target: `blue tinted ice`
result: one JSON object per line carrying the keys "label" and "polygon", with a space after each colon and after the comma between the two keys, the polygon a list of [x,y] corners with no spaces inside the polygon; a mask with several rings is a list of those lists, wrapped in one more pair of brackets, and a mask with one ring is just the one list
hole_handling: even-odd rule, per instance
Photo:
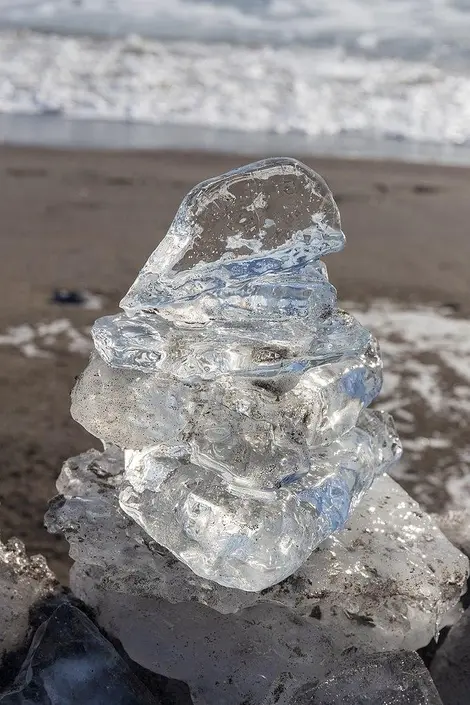
{"label": "blue tinted ice", "polygon": [[323,179],[296,160],[280,158],[249,165],[197,185],[183,201],[166,236],[144,266],[137,279],[120,304],[129,313],[154,309],[167,319],[185,324],[228,320],[238,323],[262,317],[281,321],[287,317],[317,317],[334,306],[334,289],[328,284],[318,261],[321,256],[340,250],[344,243],[338,210],[330,191]]}
{"label": "blue tinted ice", "polygon": [[255,163],[200,184],[185,198],[165,238],[150,257],[121,304],[125,312],[99,319],[92,330],[96,351],[73,392],[72,415],[96,436],[125,450],[126,473],[120,499],[121,507],[152,536],[203,577],[246,590],[260,590],[294,573],[320,542],[343,525],[369,485],[399,457],[400,447],[390,416],[366,410],[381,389],[382,365],[376,341],[353,317],[337,308],[336,295],[320,257],[339,250],[345,245],[337,206],[324,180],[297,160],[282,158]]}
{"label": "blue tinted ice", "polygon": [[23,666],[13,686],[0,697],[1,705],[86,705],[159,705],[160,701],[155,698],[134,675],[127,664],[87,617],[79,610],[68,604],[63,604],[55,610],[50,618],[40,626],[35,635]]}

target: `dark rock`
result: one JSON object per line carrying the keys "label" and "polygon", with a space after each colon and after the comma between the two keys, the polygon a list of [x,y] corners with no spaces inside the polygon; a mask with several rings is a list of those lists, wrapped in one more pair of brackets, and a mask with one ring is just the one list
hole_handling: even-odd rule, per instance
{"label": "dark rock", "polygon": [[160,705],[160,701],[136,678],[129,667],[114,648],[102,635],[87,616],[74,606],[64,603],[58,607],[36,632],[25,661],[13,685],[0,698],[1,705]]}
{"label": "dark rock", "polygon": [[431,674],[436,684],[444,705],[469,705],[470,701],[470,612],[468,608],[457,623],[451,628],[445,642],[437,652],[431,665]]}
{"label": "dark rock", "polygon": [[83,293],[77,290],[65,289],[57,289],[53,291],[52,299],[53,303],[60,304],[71,304],[80,305],[85,302],[85,297]]}

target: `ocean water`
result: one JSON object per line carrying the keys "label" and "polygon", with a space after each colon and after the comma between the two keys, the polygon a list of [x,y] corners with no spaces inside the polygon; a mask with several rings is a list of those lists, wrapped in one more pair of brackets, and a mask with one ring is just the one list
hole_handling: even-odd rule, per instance
{"label": "ocean water", "polygon": [[[446,161],[470,162],[470,0],[287,0],[0,0],[0,140],[87,144],[94,141],[111,146],[182,146],[274,152],[284,146],[295,152],[351,153]],[[33,124],[27,116],[41,116]]]}

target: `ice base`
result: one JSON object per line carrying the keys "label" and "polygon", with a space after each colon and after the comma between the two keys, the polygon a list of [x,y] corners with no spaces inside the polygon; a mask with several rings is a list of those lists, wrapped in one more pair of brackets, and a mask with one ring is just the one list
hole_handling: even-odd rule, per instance
{"label": "ice base", "polygon": [[452,620],[467,574],[467,559],[455,549],[407,493],[386,475],[378,479],[343,529],[321,545],[292,577],[268,589],[257,593],[228,588],[198,576],[140,529],[119,507],[118,496],[124,477],[123,454],[112,447],[105,454],[92,450],[65,463],[57,484],[60,495],[52,504],[46,518],[49,530],[64,533],[70,544],[70,553],[75,562],[71,575],[71,586],[75,593],[96,610],[100,625],[120,640],[130,657],[150,670],[188,683],[196,705],[237,705],[245,700],[257,705],[267,696],[271,682],[284,672],[291,672],[299,685],[327,677],[347,654],[360,654],[402,648],[413,650],[426,645],[443,625]]}

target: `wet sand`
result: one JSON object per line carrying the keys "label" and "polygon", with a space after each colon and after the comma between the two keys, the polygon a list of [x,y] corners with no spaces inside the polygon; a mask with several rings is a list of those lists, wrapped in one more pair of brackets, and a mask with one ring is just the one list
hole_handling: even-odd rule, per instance
{"label": "wet sand", "polygon": [[[99,443],[69,418],[69,392],[75,377],[85,365],[86,330],[97,316],[113,312],[141,265],[163,236],[183,195],[197,182],[250,160],[244,157],[205,153],[162,152],[154,153],[63,151],[22,148],[0,148],[0,338],[12,326],[11,341],[0,344],[0,379],[2,404],[0,415],[0,528],[3,538],[16,535],[24,540],[31,552],[43,552],[63,579],[67,564],[65,543],[45,532],[41,522],[49,498],[55,493],[54,482],[64,459]],[[462,168],[306,158],[306,162],[326,177],[339,203],[348,240],[346,252],[327,258],[330,276],[342,299],[366,304],[379,296],[406,304],[425,303],[446,307],[460,317],[470,313],[469,269],[470,261],[470,171]],[[17,327],[67,319],[80,335],[53,332],[42,331],[43,340],[54,349],[51,354],[19,340],[30,335]],[[50,303],[52,291],[57,287],[90,291],[101,296],[102,310]],[[436,497],[429,508],[440,509]]]}

